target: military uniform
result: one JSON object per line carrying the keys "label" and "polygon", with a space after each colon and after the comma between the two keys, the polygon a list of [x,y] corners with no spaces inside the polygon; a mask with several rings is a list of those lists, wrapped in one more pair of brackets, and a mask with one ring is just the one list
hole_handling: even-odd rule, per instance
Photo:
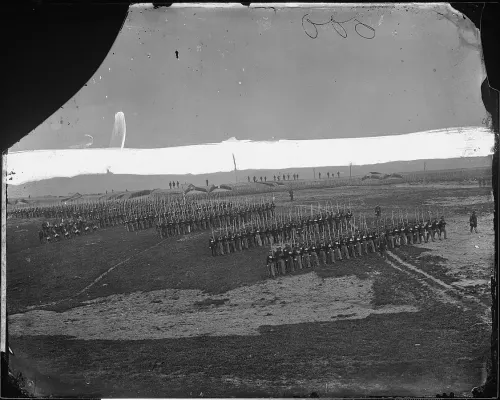
{"label": "military uniform", "polygon": [[286,273],[286,264],[285,259],[286,261],[286,256],[284,252],[281,248],[278,249],[280,270],[281,275],[285,275]]}
{"label": "military uniform", "polygon": [[430,220],[425,224],[424,230],[425,228],[425,243],[427,243],[429,238],[431,235],[432,228],[432,224]]}
{"label": "military uniform", "polygon": [[215,241],[213,238],[210,238],[209,243],[209,248],[210,246],[212,256],[214,256],[215,258],[216,254]]}
{"label": "military uniform", "polygon": [[331,242],[332,241],[329,241],[326,247],[327,247],[327,253],[326,251],[327,257],[327,264],[330,265],[334,264],[335,262],[335,258],[333,246]]}
{"label": "military uniform", "polygon": [[442,218],[441,216],[438,227],[439,227],[439,237],[440,241],[442,239],[442,235],[444,235],[444,239],[447,239],[446,223],[443,216]]}
{"label": "military uniform", "polygon": [[400,239],[399,230],[396,225],[396,227],[394,227],[392,232],[394,240],[395,246],[393,247],[400,247],[401,243],[400,244]]}
{"label": "military uniform", "polygon": [[319,255],[318,253],[320,264],[320,266],[324,267],[325,266],[326,266],[327,261],[326,256],[325,247],[323,243],[320,243],[317,248]]}
{"label": "military uniform", "polygon": [[352,236],[348,236],[347,240],[347,244],[348,252],[351,258],[356,258],[355,248],[354,244],[354,240]]}
{"label": "military uniform", "polygon": [[477,232],[477,217],[475,213],[474,211],[470,217],[469,221],[470,225],[470,232],[471,234],[474,230],[476,234]]}
{"label": "military uniform", "polygon": [[434,219],[431,226],[431,231],[432,241],[435,241],[435,237],[439,230],[439,224],[437,219]]}
{"label": "military uniform", "polygon": [[267,265],[268,269],[269,277],[275,278],[276,277],[275,266],[275,259],[271,251],[267,257]]}
{"label": "military uniform", "polygon": [[309,250],[304,244],[300,250],[300,251],[302,255],[302,267],[305,268],[311,268],[311,260],[309,256]]}
{"label": "military uniform", "polygon": [[295,243],[292,248],[293,268],[292,270],[295,271],[302,269],[302,266],[300,252]]}
{"label": "military uniform", "polygon": [[362,248],[361,239],[359,233],[355,236],[354,240],[356,249],[357,256],[360,257],[362,256]]}
{"label": "military uniform", "polygon": [[310,263],[310,267],[313,268],[317,267],[318,265],[318,258],[316,250],[316,246],[312,245],[311,244],[308,250],[308,251]]}

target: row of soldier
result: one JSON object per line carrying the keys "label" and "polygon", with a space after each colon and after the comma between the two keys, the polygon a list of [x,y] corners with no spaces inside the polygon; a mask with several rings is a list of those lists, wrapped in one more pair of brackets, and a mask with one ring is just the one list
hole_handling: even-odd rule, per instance
{"label": "row of soldier", "polygon": [[[291,175],[289,173],[285,174],[279,174],[273,175],[273,180],[276,181],[290,181],[292,176],[294,181],[299,179],[299,174],[295,173]],[[251,178],[249,175],[247,178],[248,182],[252,182],[253,181],[255,183],[259,181],[262,182],[267,182],[267,176],[262,176],[258,177],[254,176]],[[333,173],[327,172],[326,175],[328,179],[333,178],[335,177],[335,173]],[[320,171],[319,172],[318,176],[320,180],[322,175]],[[340,177],[340,173],[338,170],[337,175],[338,179]],[[207,182],[207,187],[208,185],[208,180]]]}
{"label": "row of soldier", "polygon": [[95,231],[98,229],[97,225],[92,223],[91,221],[85,221],[81,219],[76,220],[68,220],[53,224],[47,221],[42,224],[42,228],[39,232],[39,237],[40,243],[44,242],[49,243],[52,241],[52,237],[56,241],[63,239],[69,239],[76,236],[85,235]]}
{"label": "row of soldier", "polygon": [[[152,213],[157,214],[159,209],[183,209],[186,211],[196,207],[200,207],[206,205],[198,200],[189,200],[170,195],[160,196],[149,196],[141,198],[127,199],[113,199],[86,201],[75,201],[67,204],[63,203],[33,206],[25,206],[13,208],[8,210],[8,216],[11,217],[25,219],[33,218],[62,219],[69,219],[76,215],[81,216],[86,219],[115,218],[119,217],[124,219],[131,215],[139,215]],[[225,197],[221,194],[216,194],[209,204],[213,204],[224,203],[220,200]]]}
{"label": "row of soldier", "polygon": [[[222,232],[217,236],[213,233],[208,246],[212,249],[212,255],[221,255],[229,253],[228,249],[238,247],[242,250],[249,247],[272,245],[277,242],[289,241],[293,238],[304,239],[308,231],[312,231],[317,236],[326,234],[327,230],[329,235],[339,234],[348,229],[353,227],[351,223],[354,214],[349,210],[346,212],[339,210],[336,214],[332,211],[318,213],[315,217],[306,217],[298,215],[292,217],[290,213],[288,221],[283,215],[276,217],[274,215],[270,218],[260,218],[258,215],[249,225],[245,224],[233,224],[231,230],[226,226],[226,233]],[[236,244],[231,247],[233,240]],[[248,243],[248,247],[244,245]],[[238,242],[242,244],[237,245]]]}
{"label": "row of soldier", "polygon": [[[276,222],[253,224],[236,229],[227,229],[216,236],[213,232],[208,244],[213,256],[228,254],[254,247],[272,246],[276,243],[295,241],[307,242],[314,238],[323,238],[324,240],[328,237],[330,241],[339,240],[353,241],[361,235],[355,226],[352,212],[348,209],[347,214],[343,212],[320,214],[314,218],[310,217],[295,219],[288,222]],[[426,242],[430,239],[434,241],[437,235],[446,239],[446,223],[443,216],[440,220],[429,218],[426,222],[417,220],[412,223],[402,220],[398,223],[393,223],[385,225],[380,225],[380,217],[375,221],[378,233],[383,232],[388,239],[390,248],[394,248],[396,239],[407,240],[413,244],[413,240]],[[368,237],[367,220],[361,217],[361,225],[364,229],[364,235]]]}
{"label": "row of soldier", "polygon": [[165,237],[186,234],[193,231],[223,228],[228,226],[248,224],[255,220],[259,219],[264,220],[273,218],[275,207],[274,203],[259,204],[214,208],[179,214],[174,212],[161,214],[156,225],[156,229],[161,237]]}
{"label": "row of soldier", "polygon": [[337,262],[361,257],[370,253],[379,253],[384,257],[387,250],[418,243],[427,242],[431,237],[434,242],[438,234],[440,241],[443,236],[446,240],[446,223],[443,216],[437,229],[433,229],[432,223],[424,225],[417,221],[407,225],[403,224],[398,228],[385,227],[381,230],[366,230],[362,233],[357,229],[353,235],[341,236],[328,241],[313,241],[282,245],[270,250],[266,260],[269,277],[274,278],[280,275],[284,275],[301,269],[323,267],[335,264]]}

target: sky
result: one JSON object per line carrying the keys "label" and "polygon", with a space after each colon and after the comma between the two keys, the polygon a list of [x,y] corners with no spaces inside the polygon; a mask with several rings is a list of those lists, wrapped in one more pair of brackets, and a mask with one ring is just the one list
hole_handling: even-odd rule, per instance
{"label": "sky", "polygon": [[[445,6],[433,9],[427,6],[416,8],[389,5],[385,7],[330,7],[326,9],[291,8],[262,9],[248,8],[172,8],[133,7],[109,54],[91,80],[64,106],[10,149],[10,158],[16,156],[15,152],[85,148],[89,156],[96,149],[109,147],[116,113],[123,112],[126,123],[126,139],[124,145],[126,149],[155,149],[223,142],[233,138],[240,141],[309,140],[374,137],[406,134],[451,128],[484,128],[486,112],[482,103],[480,86],[486,74],[482,63],[479,33],[470,21]],[[327,23],[330,18],[343,23],[318,26],[317,34],[313,23]]]}

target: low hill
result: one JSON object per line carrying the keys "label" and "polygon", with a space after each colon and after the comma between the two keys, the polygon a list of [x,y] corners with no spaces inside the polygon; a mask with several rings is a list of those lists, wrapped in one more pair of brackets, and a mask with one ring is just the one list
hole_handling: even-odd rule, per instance
{"label": "low hill", "polygon": [[155,188],[169,189],[169,182],[179,182],[179,187],[188,184],[205,187],[212,184],[218,185],[223,184],[248,183],[248,177],[252,180],[253,176],[259,177],[267,177],[267,181],[274,181],[275,174],[299,174],[299,179],[318,179],[320,172],[325,179],[328,172],[342,178],[349,177],[350,172],[354,176],[361,177],[374,171],[384,174],[401,173],[415,173],[419,171],[432,171],[491,167],[491,157],[476,157],[439,160],[422,160],[407,162],[394,162],[381,164],[357,166],[336,166],[317,168],[297,168],[277,171],[269,170],[249,170],[234,172],[224,172],[212,174],[196,175],[118,175],[110,173],[99,175],[82,175],[70,178],[54,178],[17,185],[8,185],[8,198],[25,198],[29,195],[35,197],[51,195],[56,196],[67,196],[70,192],[83,194],[92,193],[98,193],[112,195],[125,192],[133,192]]}

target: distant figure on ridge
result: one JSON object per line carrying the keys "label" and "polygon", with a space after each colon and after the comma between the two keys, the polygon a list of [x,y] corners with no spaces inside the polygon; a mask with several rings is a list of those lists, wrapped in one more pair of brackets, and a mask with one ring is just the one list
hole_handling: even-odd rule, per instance
{"label": "distant figure on ridge", "polygon": [[471,216],[470,217],[470,233],[474,232],[472,231],[474,230],[476,234],[477,232],[477,217],[475,211],[473,211]]}

